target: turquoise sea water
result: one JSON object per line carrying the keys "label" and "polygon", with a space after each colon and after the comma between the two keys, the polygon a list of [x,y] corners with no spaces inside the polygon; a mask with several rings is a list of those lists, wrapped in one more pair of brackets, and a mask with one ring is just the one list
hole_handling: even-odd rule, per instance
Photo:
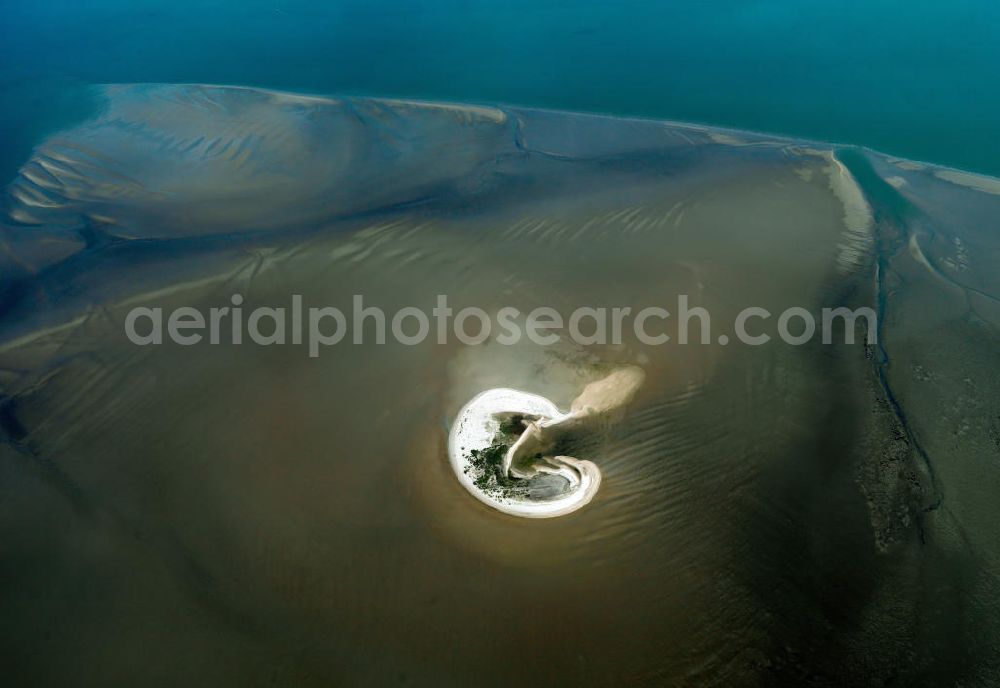
{"label": "turquoise sea water", "polygon": [[1000,175],[1000,4],[989,0],[821,2],[817,0],[618,1],[566,0],[384,0],[220,0],[192,3],[151,0],[5,0],[0,7],[0,172],[6,181],[40,135],[74,118],[87,102],[83,87],[94,82],[200,82],[238,84],[321,93],[342,93],[517,104],[693,121],[865,145],[893,154]]}

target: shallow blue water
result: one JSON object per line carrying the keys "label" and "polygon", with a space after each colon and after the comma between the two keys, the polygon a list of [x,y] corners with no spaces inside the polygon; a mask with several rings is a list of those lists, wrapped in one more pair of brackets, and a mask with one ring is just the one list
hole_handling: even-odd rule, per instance
{"label": "shallow blue water", "polygon": [[866,145],[894,154],[1000,175],[1000,4],[990,0],[822,2],[815,0],[618,1],[566,0],[385,0],[219,0],[191,3],[144,0],[5,0],[0,7],[0,170],[5,180],[39,135],[74,117],[83,104],[78,87],[87,83],[125,81],[209,82],[252,85],[308,92],[386,95],[461,101],[500,102],[686,120]]}

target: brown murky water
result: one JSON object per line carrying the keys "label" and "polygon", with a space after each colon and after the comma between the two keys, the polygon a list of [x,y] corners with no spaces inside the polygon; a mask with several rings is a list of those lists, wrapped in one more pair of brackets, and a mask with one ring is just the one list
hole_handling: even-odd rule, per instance
{"label": "brown murky water", "polygon": [[[1000,493],[996,272],[1000,182],[850,150],[670,124],[522,110],[311,98],[198,86],[110,87],[102,114],[41,144],[6,194],[2,367],[0,627],[18,682],[34,685],[832,685],[989,685],[998,678],[996,495]],[[442,293],[453,308],[616,307],[676,306],[679,294],[711,313],[712,343],[672,342],[647,346],[626,327],[621,344],[501,344],[340,342],[311,358],[306,344],[132,345],[122,327],[130,307],[221,307],[239,293],[246,313],[258,306],[335,306],[349,313],[355,293],[391,314],[412,305],[429,313]],[[578,450],[600,465],[605,480],[593,503],[572,515],[542,522],[490,511],[463,490],[447,465],[446,432],[459,407],[484,388],[510,386],[545,395],[564,408],[586,383],[623,363],[642,366],[647,381],[621,421],[587,437]],[[879,343],[820,343],[719,344],[740,310],[867,306],[879,312]]]}

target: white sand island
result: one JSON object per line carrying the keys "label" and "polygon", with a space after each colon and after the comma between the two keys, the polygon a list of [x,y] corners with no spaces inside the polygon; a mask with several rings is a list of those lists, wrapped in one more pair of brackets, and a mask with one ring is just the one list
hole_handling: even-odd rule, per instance
{"label": "white sand island", "polygon": [[644,379],[644,372],[636,367],[626,367],[586,386],[566,414],[544,396],[507,388],[489,389],[477,395],[460,410],[449,436],[450,462],[461,484],[480,501],[504,513],[529,518],[546,518],[568,514],[588,504],[601,486],[601,472],[593,461],[557,454],[556,449],[561,440],[592,430],[602,421],[608,420],[632,398]]}

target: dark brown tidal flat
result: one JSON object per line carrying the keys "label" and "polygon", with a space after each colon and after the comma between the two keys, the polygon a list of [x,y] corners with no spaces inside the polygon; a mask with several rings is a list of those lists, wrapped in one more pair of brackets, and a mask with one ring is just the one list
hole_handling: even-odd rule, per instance
{"label": "dark brown tidal flat", "polygon": [[[212,86],[107,86],[99,115],[42,141],[4,193],[0,241],[0,625],[7,675],[18,685],[316,685],[503,686],[995,685],[1000,679],[1000,341],[1000,181],[821,144],[675,124],[518,109],[300,96]],[[288,306],[296,293],[309,305],[350,309],[354,293],[391,314],[408,305],[430,312],[441,293],[455,308],[673,307],[682,293],[711,313],[713,333],[727,332],[741,309],[872,307],[879,315],[879,342],[791,345],[641,344],[627,329],[621,345],[521,344],[336,344],[311,359],[305,345],[132,345],[123,332],[131,307],[227,306],[236,292],[245,308]],[[565,408],[583,386],[616,365],[639,365],[647,379],[624,417],[583,448],[604,474],[594,502],[567,517],[525,521],[492,511],[465,493],[447,465],[447,426],[464,403],[481,390],[504,385],[542,394]]]}

